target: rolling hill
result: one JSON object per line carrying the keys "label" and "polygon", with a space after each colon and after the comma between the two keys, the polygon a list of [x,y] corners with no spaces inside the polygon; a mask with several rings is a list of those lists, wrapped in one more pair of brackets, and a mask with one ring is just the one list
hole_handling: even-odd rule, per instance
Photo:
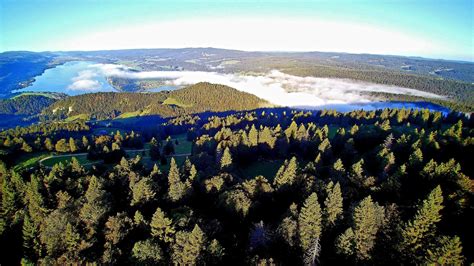
{"label": "rolling hill", "polygon": [[210,111],[219,112],[233,110],[249,110],[264,107],[273,106],[269,103],[251,94],[242,92],[227,86],[208,83],[197,83],[197,84],[178,90],[170,92],[166,91],[155,93],[97,93],[87,94],[65,98],[56,102],[44,110],[41,115],[46,119],[89,119],[98,120],[130,117],[148,115],[158,115],[164,117],[171,117],[179,115]]}

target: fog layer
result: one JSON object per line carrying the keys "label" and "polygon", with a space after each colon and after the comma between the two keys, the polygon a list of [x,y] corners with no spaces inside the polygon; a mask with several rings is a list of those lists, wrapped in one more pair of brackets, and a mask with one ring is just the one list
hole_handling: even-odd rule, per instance
{"label": "fog layer", "polygon": [[[169,86],[182,86],[191,85],[200,82],[208,82],[226,85],[242,91],[250,93],[277,105],[288,106],[317,106],[331,104],[339,104],[361,102],[369,102],[372,100],[366,93],[373,92],[379,92],[417,96],[429,98],[444,98],[443,96],[408,88],[384,85],[341,79],[306,77],[299,77],[283,73],[277,70],[273,70],[268,73],[260,75],[228,74],[213,72],[189,71],[145,71],[141,72],[133,71],[124,66],[111,64],[94,64],[90,66],[91,71],[95,71],[101,75],[131,79],[162,79]],[[94,75],[83,75],[84,77],[82,84],[93,84]],[[77,83],[81,80],[78,75],[73,82]]]}

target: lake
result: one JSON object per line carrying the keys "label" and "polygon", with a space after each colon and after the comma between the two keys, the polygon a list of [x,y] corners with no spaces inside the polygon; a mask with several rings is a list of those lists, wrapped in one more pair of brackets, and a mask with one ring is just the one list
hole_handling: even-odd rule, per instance
{"label": "lake", "polygon": [[19,90],[13,91],[14,92],[23,92],[27,91],[40,92],[54,92],[65,93],[72,96],[88,93],[99,92],[110,92],[117,91],[107,82],[106,77],[93,69],[94,62],[82,61],[72,61],[46,70],[43,74],[36,77],[34,82],[29,86]]}
{"label": "lake", "polygon": [[[72,96],[88,93],[103,92],[117,92],[117,89],[108,83],[106,75],[107,71],[102,67],[106,66],[115,70],[120,65],[105,65],[87,61],[72,61],[46,70],[43,74],[36,77],[34,82],[29,87],[14,91],[19,92],[31,91],[36,92],[54,92],[65,93]],[[450,113],[449,109],[438,105],[426,102],[365,102],[363,103],[331,104],[316,106],[306,106],[292,107],[301,109],[314,110],[330,109],[342,112],[346,112],[363,109],[368,111],[373,110],[388,108],[423,109],[429,109],[435,111],[439,111],[445,114]],[[143,72],[140,74],[156,75],[163,79],[173,80],[180,77],[175,74],[184,72],[169,72],[175,75],[167,78],[157,70],[150,72]],[[150,88],[144,92],[158,92],[166,90],[172,90],[180,88],[182,86],[168,85],[164,85],[157,88]],[[199,73],[200,81],[207,81],[205,76],[213,73],[192,72],[193,75]],[[119,73],[131,75],[135,75],[138,73],[126,70]],[[283,97],[290,96],[295,94],[286,92],[280,96]],[[246,85],[245,90],[240,87],[240,90],[253,93],[253,91],[249,91]],[[261,91],[256,91],[255,95],[259,96]],[[210,80],[208,82],[220,83],[218,81]],[[304,98],[303,94],[298,96]],[[213,75],[220,75],[215,73]]]}

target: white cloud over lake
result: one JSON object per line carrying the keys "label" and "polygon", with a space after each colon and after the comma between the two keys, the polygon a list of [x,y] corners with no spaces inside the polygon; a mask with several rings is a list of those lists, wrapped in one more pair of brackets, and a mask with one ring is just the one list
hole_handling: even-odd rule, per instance
{"label": "white cloud over lake", "polygon": [[318,106],[330,104],[358,103],[369,102],[372,100],[366,94],[370,92],[382,92],[396,94],[400,94],[432,98],[444,98],[443,96],[408,88],[376,84],[343,79],[306,77],[300,77],[283,73],[277,70],[273,70],[265,74],[259,75],[227,74],[214,72],[192,71],[145,71],[141,72],[133,71],[124,66],[109,64],[94,64],[89,67],[93,73],[83,73],[83,76],[86,80],[90,79],[94,73],[107,76],[134,79],[163,79],[168,86],[185,86],[194,84],[200,82],[207,82],[226,85],[242,91],[250,93],[278,105],[287,106]]}
{"label": "white cloud over lake", "polygon": [[96,91],[100,89],[102,84],[97,80],[95,78],[99,76],[98,72],[91,69],[92,70],[88,70],[80,71],[76,77],[72,78],[72,83],[68,87],[69,90],[86,91]]}

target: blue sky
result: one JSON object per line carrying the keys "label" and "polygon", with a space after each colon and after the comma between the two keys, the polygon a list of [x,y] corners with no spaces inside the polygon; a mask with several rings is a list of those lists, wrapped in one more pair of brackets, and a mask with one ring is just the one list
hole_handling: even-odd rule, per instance
{"label": "blue sky", "polygon": [[394,54],[465,60],[474,61],[474,34],[473,1],[455,0],[445,1],[431,0],[317,1],[241,1],[231,0],[209,1],[132,1],[90,0],[80,1],[64,0],[60,1],[36,0],[0,0],[0,50],[30,50],[34,51],[57,50],[89,50],[104,49],[203,46],[249,50],[303,50]]}

